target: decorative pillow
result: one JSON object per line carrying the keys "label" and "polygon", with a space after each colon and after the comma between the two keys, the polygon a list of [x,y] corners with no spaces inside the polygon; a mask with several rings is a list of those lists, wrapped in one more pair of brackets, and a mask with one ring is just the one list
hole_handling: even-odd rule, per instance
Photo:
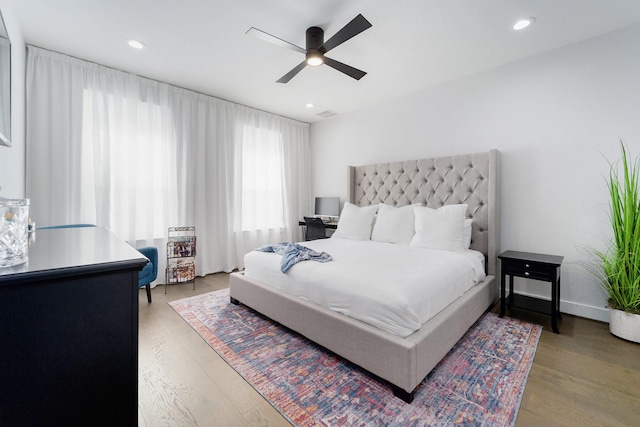
{"label": "decorative pillow", "polygon": [[379,203],[377,215],[371,238],[371,240],[383,242],[396,243],[404,244],[408,245],[411,241],[415,233],[415,217],[412,205],[405,206],[398,208],[383,203]]}
{"label": "decorative pillow", "polygon": [[362,207],[358,207],[346,201],[340,216],[336,232],[331,236],[342,238],[356,240],[371,240],[372,223],[378,207],[377,205]]}
{"label": "decorative pillow", "polygon": [[416,232],[410,244],[412,246],[434,249],[452,251],[460,251],[464,250],[463,242],[464,232],[464,222],[466,217],[467,205],[450,205],[444,206],[436,210],[424,207],[414,207],[415,221],[415,228]]}
{"label": "decorative pillow", "polygon": [[470,248],[471,241],[472,235],[472,227],[473,219],[466,219],[465,218],[464,223],[463,247],[466,250]]}

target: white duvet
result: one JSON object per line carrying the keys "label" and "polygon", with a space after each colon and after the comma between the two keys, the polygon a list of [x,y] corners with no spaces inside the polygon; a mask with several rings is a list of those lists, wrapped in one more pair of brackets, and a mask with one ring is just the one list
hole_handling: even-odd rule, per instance
{"label": "white duvet", "polygon": [[245,276],[256,280],[369,324],[399,336],[406,337],[418,329],[431,318],[485,277],[483,255],[477,251],[452,252],[419,248],[403,245],[369,241],[334,238],[299,243],[317,251],[325,251],[333,257],[333,261],[322,263],[311,261],[298,262],[286,274],[280,271],[281,255],[255,251],[248,253],[245,257]]}

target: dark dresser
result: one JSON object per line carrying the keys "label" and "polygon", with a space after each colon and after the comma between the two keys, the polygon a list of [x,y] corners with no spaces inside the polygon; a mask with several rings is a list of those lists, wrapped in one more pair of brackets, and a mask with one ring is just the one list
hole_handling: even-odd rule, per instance
{"label": "dark dresser", "polygon": [[138,316],[138,273],[148,261],[144,256],[102,227],[39,230],[30,236],[28,264],[0,269],[0,425],[30,425],[124,426],[137,424]]}

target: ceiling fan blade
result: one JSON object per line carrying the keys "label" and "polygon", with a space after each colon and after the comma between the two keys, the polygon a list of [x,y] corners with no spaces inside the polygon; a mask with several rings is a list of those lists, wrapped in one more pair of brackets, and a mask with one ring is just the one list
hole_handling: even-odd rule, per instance
{"label": "ceiling fan blade", "polygon": [[306,61],[304,61],[301,63],[282,77],[278,80],[277,79],[277,83],[286,83],[289,81],[303,69],[305,68],[307,64]]}
{"label": "ceiling fan blade", "polygon": [[373,25],[360,14],[351,21],[324,43],[322,47],[326,53],[327,52],[362,32],[371,27]]}
{"label": "ceiling fan blade", "polygon": [[258,29],[253,27],[252,27],[245,33],[253,36],[276,45],[296,51],[301,53],[306,54],[306,50],[298,46]]}
{"label": "ceiling fan blade", "polygon": [[367,73],[345,64],[327,57],[325,55],[324,60],[324,64],[325,64],[357,80],[359,80],[367,74]]}

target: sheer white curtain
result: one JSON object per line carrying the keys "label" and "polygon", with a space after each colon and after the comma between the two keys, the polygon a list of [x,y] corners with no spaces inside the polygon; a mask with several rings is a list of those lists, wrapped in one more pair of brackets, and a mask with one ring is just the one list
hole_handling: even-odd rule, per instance
{"label": "sheer white curtain", "polygon": [[[149,244],[157,246],[162,261],[168,226],[196,225],[198,241],[197,275],[243,268],[243,254],[262,244],[301,238],[297,220],[310,208],[309,125],[41,49],[29,46],[27,70],[27,192],[31,201],[30,214],[40,226],[84,222],[105,226],[137,247]],[[267,182],[266,176],[273,177],[268,188],[257,188],[257,183]],[[161,262],[159,276],[163,276],[164,266]],[[278,217],[278,226],[273,223],[272,217]]]}
{"label": "sheer white curtain", "polygon": [[242,214],[235,217],[235,235],[238,258],[248,248],[254,248],[268,243],[300,240],[298,221],[308,209],[310,188],[308,176],[310,162],[306,145],[296,143],[305,137],[304,129],[300,127],[284,126],[281,118],[265,113],[243,108],[238,113],[238,126],[235,142],[235,193],[243,196],[236,199],[236,211]]}
{"label": "sheer white curtain", "polygon": [[139,85],[129,81],[132,77],[125,75],[123,79],[101,69],[86,78],[82,102],[83,107],[81,148],[82,152],[80,189],[81,199],[81,217],[109,227],[113,232],[127,241],[150,244],[164,237],[167,232],[167,224],[176,224],[178,220],[176,166],[176,137],[166,90],[153,82],[143,81]]}

